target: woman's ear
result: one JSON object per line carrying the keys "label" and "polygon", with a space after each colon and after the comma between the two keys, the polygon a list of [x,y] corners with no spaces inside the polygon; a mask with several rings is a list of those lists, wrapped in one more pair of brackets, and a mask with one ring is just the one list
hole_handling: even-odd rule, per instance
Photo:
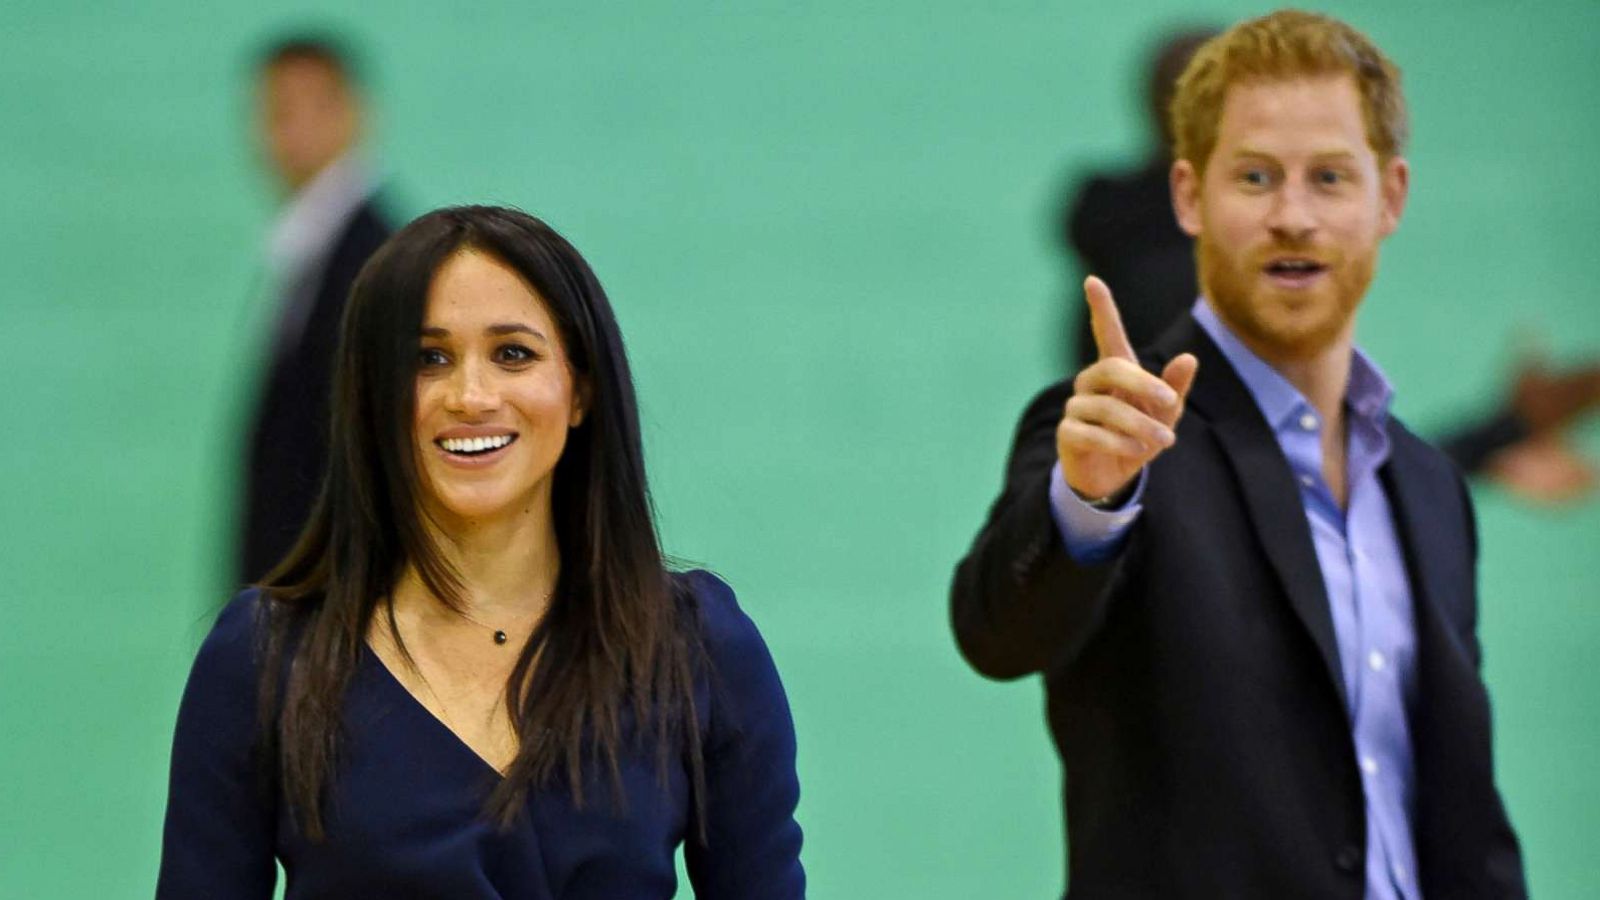
{"label": "woman's ear", "polygon": [[569,419],[569,428],[577,428],[582,424],[590,407],[592,398],[592,385],[588,378],[579,378],[574,381]]}

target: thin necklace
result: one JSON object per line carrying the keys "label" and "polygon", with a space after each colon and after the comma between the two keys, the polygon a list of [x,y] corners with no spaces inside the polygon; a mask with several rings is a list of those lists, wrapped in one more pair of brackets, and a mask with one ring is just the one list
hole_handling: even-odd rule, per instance
{"label": "thin necklace", "polygon": [[[493,640],[496,645],[505,645],[508,641],[508,636],[506,630],[495,628],[481,621],[469,614],[464,610],[454,610],[460,617],[473,624],[492,632]],[[554,588],[544,596],[540,606],[545,608],[553,594]]]}

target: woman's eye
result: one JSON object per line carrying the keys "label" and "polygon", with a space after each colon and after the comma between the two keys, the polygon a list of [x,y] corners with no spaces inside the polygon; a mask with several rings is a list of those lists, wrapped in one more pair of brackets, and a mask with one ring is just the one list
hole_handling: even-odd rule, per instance
{"label": "woman's eye", "polygon": [[502,363],[511,364],[519,364],[534,361],[538,357],[528,348],[514,344],[501,346],[496,352],[497,360]]}
{"label": "woman's eye", "polygon": [[418,363],[421,368],[431,368],[447,364],[448,359],[442,351],[431,348],[424,348],[419,351],[418,358]]}

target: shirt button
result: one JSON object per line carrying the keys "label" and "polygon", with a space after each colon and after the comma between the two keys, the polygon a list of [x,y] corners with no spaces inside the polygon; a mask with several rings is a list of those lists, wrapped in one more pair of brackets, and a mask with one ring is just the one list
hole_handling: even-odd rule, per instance
{"label": "shirt button", "polygon": [[1363,772],[1370,776],[1377,774],[1379,767],[1377,761],[1369,756],[1363,756],[1360,760],[1360,766]]}
{"label": "shirt button", "polygon": [[1384,656],[1380,651],[1375,650],[1370,652],[1368,659],[1369,667],[1375,672],[1382,671],[1386,665],[1386,660]]}
{"label": "shirt button", "polygon": [[1313,431],[1317,428],[1318,422],[1317,418],[1313,414],[1307,413],[1301,416],[1299,423],[1302,428],[1307,431]]}
{"label": "shirt button", "polygon": [[1308,474],[1304,474],[1300,476],[1300,481],[1304,487],[1310,488],[1315,486],[1315,481],[1314,477]]}

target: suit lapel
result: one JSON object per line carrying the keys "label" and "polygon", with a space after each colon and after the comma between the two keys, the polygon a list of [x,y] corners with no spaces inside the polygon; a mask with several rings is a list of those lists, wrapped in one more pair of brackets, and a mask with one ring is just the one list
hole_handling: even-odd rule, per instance
{"label": "suit lapel", "polygon": [[1311,638],[1344,710],[1349,710],[1334,627],[1319,564],[1297,483],[1273,433],[1249,392],[1227,360],[1191,316],[1185,315],[1155,346],[1161,363],[1183,351],[1195,354],[1199,360],[1199,372],[1189,398],[1189,414],[1198,413],[1212,428],[1234,473],[1254,531],[1295,612]]}
{"label": "suit lapel", "polygon": [[1391,502],[1397,532],[1401,540],[1411,584],[1417,631],[1424,665],[1436,660],[1442,661],[1441,653],[1471,662],[1473,654],[1460,644],[1444,615],[1443,604],[1449,596],[1448,578],[1440,569],[1462,550],[1454,541],[1454,531],[1424,527],[1425,519],[1437,525],[1442,502],[1433,492],[1425,472],[1413,455],[1414,447],[1406,434],[1392,420],[1389,427],[1392,451],[1390,459],[1379,473]]}

